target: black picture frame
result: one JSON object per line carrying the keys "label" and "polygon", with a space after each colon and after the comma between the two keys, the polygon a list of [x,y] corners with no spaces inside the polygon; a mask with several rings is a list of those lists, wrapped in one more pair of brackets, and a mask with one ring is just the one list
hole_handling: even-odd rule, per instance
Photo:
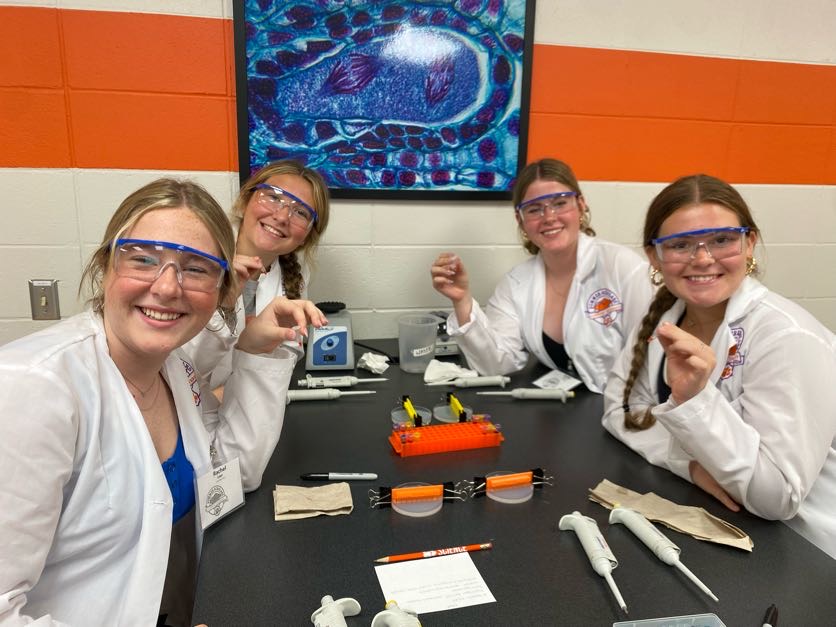
{"label": "black picture frame", "polygon": [[299,159],[325,176],[332,197],[363,199],[507,200],[517,172],[526,164],[535,0],[421,0],[326,2],[319,0],[234,0],[234,16],[239,168],[241,183],[267,162],[282,158]]}

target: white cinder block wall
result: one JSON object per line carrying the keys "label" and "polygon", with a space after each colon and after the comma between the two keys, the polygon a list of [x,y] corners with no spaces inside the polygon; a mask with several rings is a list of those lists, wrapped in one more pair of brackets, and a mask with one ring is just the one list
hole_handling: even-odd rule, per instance
{"label": "white cinder block wall", "polygon": [[[517,239],[512,212],[508,203],[436,202],[379,202],[334,200],[331,222],[320,248],[319,263],[309,292],[314,300],[342,300],[352,309],[356,338],[395,337],[397,316],[405,311],[443,308],[447,302],[431,289],[428,264],[440,250],[456,250],[468,264],[476,297],[484,302],[501,276],[525,255]],[[689,2],[581,0],[541,0],[537,2],[536,43],[672,52],[702,55],[836,65],[836,3],[831,0],[758,0]],[[238,187],[237,172],[0,168],[0,208],[3,218],[0,243],[0,344],[50,324],[30,321],[27,279],[58,278],[63,318],[82,310],[76,293],[83,265],[92,249],[99,243],[105,224],[122,197],[146,182],[163,175],[190,177],[204,184],[223,206],[230,207]],[[836,185],[738,185],[763,231],[765,246],[759,252],[765,284],[807,308],[830,328],[836,331]],[[638,246],[643,214],[651,198],[667,183],[581,182],[593,213],[593,225],[602,238]],[[228,1],[179,0],[170,2],[143,2],[141,11],[229,18],[232,12]],[[62,2],[5,2],[1,4],[121,11],[138,11],[136,2],[86,1]],[[696,91],[694,98],[710,98],[712,94]],[[555,146],[554,155],[572,161]]]}

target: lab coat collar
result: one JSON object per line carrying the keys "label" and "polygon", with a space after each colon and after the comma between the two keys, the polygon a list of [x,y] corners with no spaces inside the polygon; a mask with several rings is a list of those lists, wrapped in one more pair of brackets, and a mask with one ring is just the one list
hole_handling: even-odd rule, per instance
{"label": "lab coat collar", "polygon": [[595,243],[594,238],[587,235],[581,232],[579,235],[576,262],[576,278],[577,282],[581,282],[594,272],[597,262],[597,255],[595,255],[593,250]]}

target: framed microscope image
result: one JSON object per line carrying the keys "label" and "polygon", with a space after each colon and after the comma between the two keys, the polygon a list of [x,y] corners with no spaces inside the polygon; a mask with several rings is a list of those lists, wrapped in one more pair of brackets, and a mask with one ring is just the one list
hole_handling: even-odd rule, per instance
{"label": "framed microscope image", "polygon": [[531,0],[350,0],[235,0],[234,11],[240,179],[275,159],[294,158],[321,172],[335,198],[507,199],[518,170],[526,163],[529,95],[535,1]]}

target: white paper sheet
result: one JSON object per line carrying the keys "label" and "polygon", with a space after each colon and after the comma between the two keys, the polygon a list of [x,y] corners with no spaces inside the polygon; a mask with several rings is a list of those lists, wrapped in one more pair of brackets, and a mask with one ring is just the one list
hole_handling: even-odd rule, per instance
{"label": "white paper sheet", "polygon": [[533,382],[533,385],[545,389],[562,389],[569,391],[581,384],[582,381],[563,372],[558,370],[552,370]]}
{"label": "white paper sheet", "polygon": [[401,608],[409,609],[422,614],[488,603],[496,601],[474,564],[468,552],[438,557],[414,560],[377,566],[375,568],[385,601],[395,600]]}

